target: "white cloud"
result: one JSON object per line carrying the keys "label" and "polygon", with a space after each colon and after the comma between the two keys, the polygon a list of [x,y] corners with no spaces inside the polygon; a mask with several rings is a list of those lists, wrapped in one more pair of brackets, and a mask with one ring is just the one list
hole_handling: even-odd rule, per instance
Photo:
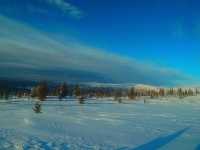
{"label": "white cloud", "polygon": [[145,63],[132,59],[123,57],[87,46],[82,45],[75,41],[62,43],[28,26],[6,18],[0,15],[0,20],[1,24],[0,29],[0,68],[1,72],[0,77],[17,77],[33,79],[40,79],[45,78],[55,80],[67,80],[96,82],[103,82],[103,81],[119,83],[140,83],[160,85],[167,85],[176,84],[190,80],[188,77],[174,70],[168,69]]}
{"label": "white cloud", "polygon": [[54,5],[64,12],[64,13],[76,18],[81,18],[83,14],[83,12],[77,7],[69,3],[64,0],[45,0],[46,2],[52,5]]}
{"label": "white cloud", "polygon": [[83,11],[77,7],[77,6],[70,3],[65,0],[27,0],[23,1],[15,0],[10,0],[2,1],[0,0],[0,11],[2,14],[9,15],[23,15],[20,13],[24,13],[28,16],[34,17],[33,16],[33,15],[37,16],[38,15],[43,15],[53,17],[58,15],[59,16],[67,16],[71,17],[75,19],[79,19],[83,17],[84,15]]}

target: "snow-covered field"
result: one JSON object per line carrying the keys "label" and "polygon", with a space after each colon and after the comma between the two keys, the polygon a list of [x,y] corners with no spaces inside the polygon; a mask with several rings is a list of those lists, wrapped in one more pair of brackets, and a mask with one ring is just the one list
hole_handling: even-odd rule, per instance
{"label": "snow-covered field", "polygon": [[200,149],[200,97],[189,97],[191,98],[179,99],[173,98],[158,100],[137,101],[126,101],[121,104],[113,101],[99,100],[88,100],[83,104],[79,104],[78,101],[71,99],[61,101],[51,98],[44,102],[40,105],[34,101],[28,100],[30,101],[19,100],[11,102],[0,102],[0,150],[53,150],[94,150],[152,150],[156,149],[171,150],[196,150]]}

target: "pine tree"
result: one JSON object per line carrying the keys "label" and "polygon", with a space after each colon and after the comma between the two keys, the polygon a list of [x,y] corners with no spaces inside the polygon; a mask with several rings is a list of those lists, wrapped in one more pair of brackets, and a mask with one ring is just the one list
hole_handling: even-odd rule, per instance
{"label": "pine tree", "polygon": [[121,89],[119,89],[115,91],[114,94],[114,99],[118,101],[120,104],[122,102],[122,98],[123,94]]}
{"label": "pine tree", "polygon": [[162,89],[159,89],[159,96],[163,97],[164,95],[165,97],[165,93],[164,89],[160,88]]}
{"label": "pine tree", "polygon": [[80,97],[81,95],[81,90],[79,85],[76,85],[75,90],[74,88],[74,93],[76,97]]}
{"label": "pine tree", "polygon": [[37,87],[32,87],[30,96],[34,98],[35,97],[37,97]]}
{"label": "pine tree", "polygon": [[178,98],[183,98],[183,92],[182,88],[179,88],[177,92],[178,96],[180,97]]}
{"label": "pine tree", "polygon": [[128,95],[129,99],[135,99],[136,95],[135,88],[133,87],[129,90]]}
{"label": "pine tree", "polygon": [[59,88],[59,98],[60,100],[66,97],[68,93],[68,87],[66,83],[63,83]]}
{"label": "pine tree", "polygon": [[36,113],[42,113],[42,104],[38,102],[37,101],[33,108],[33,111]]}

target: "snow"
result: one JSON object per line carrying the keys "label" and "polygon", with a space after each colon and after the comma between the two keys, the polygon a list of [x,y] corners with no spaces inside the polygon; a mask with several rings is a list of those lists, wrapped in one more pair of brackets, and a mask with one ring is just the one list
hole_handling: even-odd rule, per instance
{"label": "snow", "polygon": [[13,100],[12,102],[0,101],[0,149],[11,150],[43,150],[41,149],[48,150],[77,150],[81,149],[86,150],[134,150],[157,149],[159,148],[164,150],[171,149],[179,149],[184,150],[195,149],[199,149],[200,139],[199,132],[200,134],[200,101],[200,97],[194,97],[196,96],[183,99],[173,98],[163,98],[159,100],[146,100],[145,104],[143,100],[137,101],[125,101],[121,104],[114,101],[106,100],[86,100],[84,104],[80,104],[74,99],[68,99],[63,101],[59,101],[55,98],[51,97],[46,101],[41,104],[41,113],[37,113],[33,110],[34,106],[37,102],[34,100],[29,100],[25,99],[21,100]]}

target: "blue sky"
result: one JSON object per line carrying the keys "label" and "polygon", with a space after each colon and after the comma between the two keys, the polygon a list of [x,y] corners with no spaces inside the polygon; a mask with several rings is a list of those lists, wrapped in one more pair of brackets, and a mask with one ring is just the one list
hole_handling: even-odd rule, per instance
{"label": "blue sky", "polygon": [[[62,80],[70,80],[69,76],[74,76],[74,71],[77,76],[72,80],[79,81],[85,81],[108,82],[129,82],[162,85],[190,84],[199,83],[200,75],[200,63],[199,59],[200,53],[200,11],[198,8],[200,2],[193,0],[114,0],[22,0],[6,0],[0,2],[0,20],[5,23],[0,26],[2,35],[6,34],[7,37],[1,36],[0,40],[9,42],[8,44],[0,45],[0,51],[4,57],[9,59],[1,59],[1,67],[6,67],[9,63],[10,69],[4,71],[4,76],[9,76],[14,73],[18,77],[22,77],[15,72],[18,69],[29,72],[29,77],[33,78],[37,76],[37,79],[50,77],[52,79],[60,78],[60,74],[62,74]],[[58,65],[53,66],[43,65],[49,61],[54,62],[56,58],[50,56],[51,51],[59,56],[62,55],[63,62],[56,62]],[[46,56],[36,63],[40,56],[33,55],[37,49]],[[20,54],[32,58],[31,62],[25,59],[19,58]],[[53,43],[54,50],[45,50],[43,49]],[[13,51],[23,44],[24,50]],[[33,70],[30,66],[37,66],[37,71]],[[59,63],[68,63],[60,68]],[[103,61],[108,62],[110,66],[108,67]],[[66,61],[69,56],[74,59]],[[95,69],[90,69],[92,63]],[[2,52],[6,49],[11,52]],[[78,79],[84,76],[84,80]],[[25,49],[31,48],[30,52]],[[13,46],[13,42],[18,45]],[[60,50],[55,50],[58,46]],[[22,68],[26,65],[26,69]]]}

